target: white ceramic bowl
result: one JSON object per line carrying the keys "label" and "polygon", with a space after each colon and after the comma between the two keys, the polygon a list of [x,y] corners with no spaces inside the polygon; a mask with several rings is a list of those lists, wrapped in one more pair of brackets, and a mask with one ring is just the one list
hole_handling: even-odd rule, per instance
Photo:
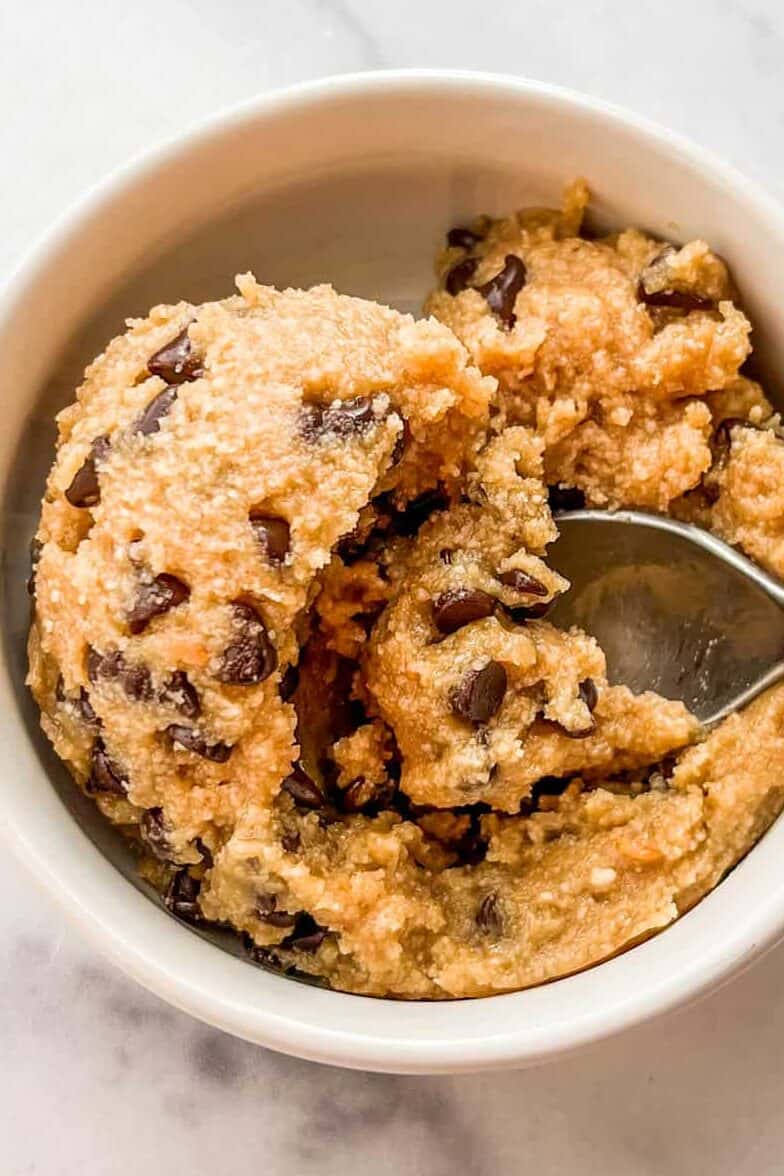
{"label": "white ceramic bowl", "polygon": [[0,452],[2,486],[4,655],[0,679],[0,820],[23,861],[100,949],[137,980],[182,1009],[244,1038],[299,1056],[359,1068],[406,1072],[456,1071],[519,1065],[546,1059],[693,999],[738,971],[776,941],[784,928],[784,822],[780,822],[710,896],[663,934],[595,969],[530,991],[476,1000],[416,1004],[358,997],[318,989],[261,971],[237,956],[233,941],[221,947],[172,920],[136,880],[129,852],[76,790],[38,732],[36,712],[24,688],[27,550],[53,442],[52,413],[70,399],[83,366],[121,327],[122,319],[160,301],[225,296],[235,272],[252,268],[263,282],[302,286],[327,279],[343,290],[416,310],[431,281],[432,256],[448,227],[479,211],[499,213],[523,204],[557,202],[564,181],[585,174],[595,194],[595,215],[607,225],[635,224],[667,237],[705,236],[730,261],[751,317],[763,372],[784,368],[784,348],[775,331],[784,291],[784,217],[775,205],[741,176],[683,140],[598,102],[542,85],[502,77],[417,72],[332,79],[261,98],[229,112],[123,169],[87,197],[52,230],[9,283],[0,310],[0,381],[4,405]]}

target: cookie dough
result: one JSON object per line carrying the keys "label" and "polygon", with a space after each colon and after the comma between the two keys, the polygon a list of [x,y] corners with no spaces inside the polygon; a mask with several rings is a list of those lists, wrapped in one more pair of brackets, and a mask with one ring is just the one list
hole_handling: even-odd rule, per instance
{"label": "cookie dough", "polygon": [[217,303],[157,307],[109,345],[64,413],[34,551],[29,679],[48,736],[80,785],[137,848],[141,870],[181,921],[235,927],[252,961],[352,992],[422,1000],[485,995],[543,982],[598,962],[664,927],[715,885],[784,807],[779,774],[784,687],[777,687],[705,738],[683,704],[607,682],[603,653],[588,633],[556,630],[546,613],[568,584],[546,561],[556,530],[551,504],[632,505],[664,510],[713,529],[779,575],[784,571],[781,422],[759,386],[741,373],[750,333],[723,262],[701,241],[676,249],[634,230],[596,239],[579,234],[588,192],[580,182],[568,189],[561,211],[532,210],[451,230],[424,321],[330,290],[277,292],[242,276],[238,295]]}

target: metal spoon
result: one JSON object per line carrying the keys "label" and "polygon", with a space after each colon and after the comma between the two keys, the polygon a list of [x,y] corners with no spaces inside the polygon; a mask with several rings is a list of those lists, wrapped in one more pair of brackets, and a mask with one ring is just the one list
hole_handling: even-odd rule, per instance
{"label": "metal spoon", "polygon": [[649,689],[685,703],[704,725],[709,728],[784,677],[784,586],[727,544],[702,529],[665,517],[637,511],[577,510],[555,515],[560,537],[550,549],[547,561],[571,581],[571,589],[560,598],[548,618],[563,629],[576,624],[597,639],[606,656],[609,681],[626,684],[636,692]]}

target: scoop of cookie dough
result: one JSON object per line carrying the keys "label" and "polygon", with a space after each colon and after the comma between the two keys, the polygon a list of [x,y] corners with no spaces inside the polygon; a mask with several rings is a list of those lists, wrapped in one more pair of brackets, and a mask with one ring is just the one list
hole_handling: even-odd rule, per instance
{"label": "scoop of cookie dough", "polygon": [[515,426],[491,442],[479,458],[477,472],[468,483],[473,502],[434,516],[396,565],[391,601],[372,632],[364,665],[364,683],[379,713],[395,733],[403,764],[401,788],[416,803],[444,807],[484,803],[514,813],[542,778],[624,771],[649,763],[688,743],[696,733],[696,724],[683,705],[649,693],[635,698],[625,686],[608,686],[603,655],[593,639],[577,630],[565,633],[537,618],[569,584],[543,562],[544,547],[555,535],[542,480],[541,442],[531,431]]}
{"label": "scoop of cookie dough", "polygon": [[734,378],[749,352],[749,323],[732,302],[733,291],[724,263],[700,240],[676,249],[635,230],[588,241],[578,235],[588,190],[582,181],[567,189],[562,211],[526,210],[500,220],[480,218],[468,228],[452,230],[437,267],[442,286],[427,300],[426,309],[455,330],[482,370],[499,378],[503,411],[497,423],[518,422],[534,425],[544,440],[547,483],[578,487],[592,506],[632,505],[660,509],[695,485],[710,464],[711,415],[706,405],[692,399],[723,387]]}
{"label": "scoop of cookie dough", "polygon": [[335,545],[357,525],[360,511],[378,494],[403,503],[438,484],[448,487],[459,480],[484,435],[494,383],[469,366],[465,351],[446,328],[323,288],[279,293],[246,276],[238,280],[240,295],[217,303],[156,307],[146,319],[136,320],[89,368],[75,403],[61,413],[57,458],[48,481],[38,538],[30,679],[48,735],[79,781],[113,820],[138,827],[156,856],[180,863],[199,860],[197,841],[213,853],[249,803],[271,803],[296,754],[294,709],[286,700],[288,670],[297,660],[311,592]]}

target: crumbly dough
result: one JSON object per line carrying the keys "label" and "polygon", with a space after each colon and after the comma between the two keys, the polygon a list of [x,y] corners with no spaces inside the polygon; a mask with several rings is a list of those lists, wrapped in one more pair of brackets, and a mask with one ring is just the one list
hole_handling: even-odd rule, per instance
{"label": "crumbly dough", "polygon": [[779,771],[784,687],[774,689],[705,738],[682,703],[608,684],[603,654],[589,634],[550,625],[546,611],[569,584],[547,564],[547,547],[557,535],[548,500],[661,509],[711,528],[777,574],[784,574],[784,461],[780,422],[759,385],[740,374],[750,333],[723,262],[698,240],[677,250],[634,230],[594,240],[579,235],[587,191],[580,182],[567,191],[562,211],[533,210],[452,230],[423,322],[323,288],[278,292],[240,277],[239,295],[213,304],[158,307],[112,343],[88,370],[76,402],[64,411],[34,552],[29,680],[48,736],[80,785],[133,841],[143,870],[173,914],[190,924],[227,923],[243,935],[250,959],[351,992],[431,999],[485,995],[540,983],[601,961],[664,927],[715,885],[784,807]]}

